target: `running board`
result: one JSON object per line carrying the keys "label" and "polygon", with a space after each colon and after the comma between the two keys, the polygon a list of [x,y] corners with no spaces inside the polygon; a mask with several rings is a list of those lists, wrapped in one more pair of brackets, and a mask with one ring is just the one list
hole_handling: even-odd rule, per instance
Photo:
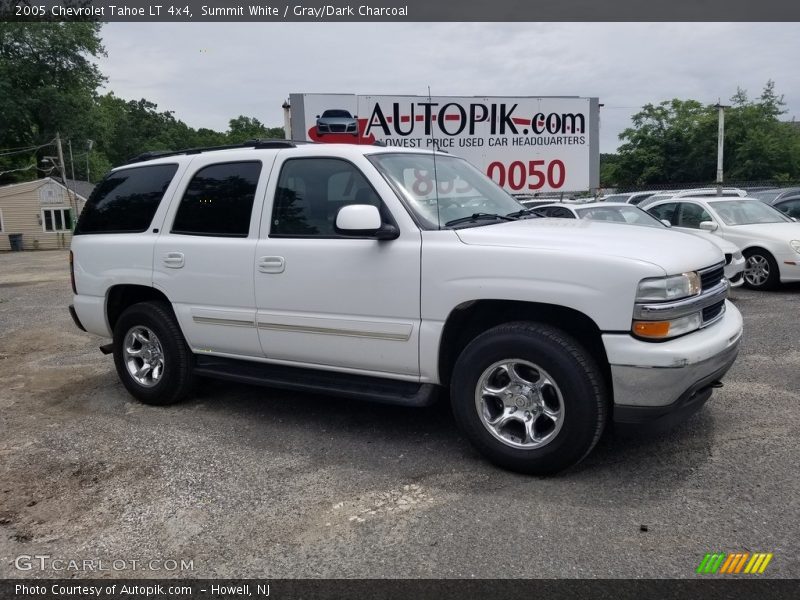
{"label": "running board", "polygon": [[221,357],[197,356],[194,371],[196,375],[254,385],[259,385],[294,391],[308,392],[317,394],[344,397],[381,403],[414,407],[431,406],[437,397],[439,390],[438,386],[374,377],[294,367],[289,367]]}

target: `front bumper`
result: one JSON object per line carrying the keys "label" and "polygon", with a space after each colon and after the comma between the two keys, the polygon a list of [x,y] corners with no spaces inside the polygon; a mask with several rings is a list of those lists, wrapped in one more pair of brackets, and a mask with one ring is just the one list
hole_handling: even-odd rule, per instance
{"label": "front bumper", "polygon": [[738,353],[742,332],[742,318],[735,306],[726,300],[726,310],[722,319],[707,328],[670,341],[658,343],[640,341],[627,334],[604,334],[603,339],[610,365],[614,395],[614,420],[618,422],[641,422],[659,419],[670,413],[682,411],[688,407],[699,408],[710,395],[711,390],[731,367]]}
{"label": "front bumper", "polygon": [[746,261],[742,256],[738,259],[732,259],[730,263],[725,266],[724,271],[725,275],[729,282],[732,288],[743,286],[744,280],[743,275]]}

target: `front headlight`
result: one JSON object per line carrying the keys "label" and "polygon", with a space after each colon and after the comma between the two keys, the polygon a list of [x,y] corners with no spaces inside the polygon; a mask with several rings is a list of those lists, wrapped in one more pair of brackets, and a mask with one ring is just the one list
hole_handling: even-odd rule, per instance
{"label": "front headlight", "polygon": [[800,240],[794,240],[790,241],[790,246],[796,253],[800,254]]}
{"label": "front headlight", "polygon": [[701,290],[701,282],[700,277],[697,272],[689,272],[678,275],[666,277],[650,278],[642,280],[639,284],[636,297],[636,302],[659,301],[666,301],[679,299],[694,296],[700,294]]}

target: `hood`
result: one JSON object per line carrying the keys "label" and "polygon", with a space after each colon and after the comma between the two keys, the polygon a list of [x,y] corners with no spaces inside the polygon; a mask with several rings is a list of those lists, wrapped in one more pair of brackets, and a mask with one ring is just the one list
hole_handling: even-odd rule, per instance
{"label": "hood", "polygon": [[555,252],[588,257],[602,255],[625,258],[647,262],[663,268],[668,275],[706,267],[725,260],[722,251],[712,243],[698,237],[664,228],[651,227],[576,219],[538,218],[458,229],[454,231],[463,243],[473,245],[498,246]]}
{"label": "hood", "polygon": [[778,242],[787,243],[792,240],[800,240],[800,223],[796,222],[777,222],[779,223],[756,224],[746,225],[730,226],[726,228],[726,232],[735,235],[757,239],[766,239]]}

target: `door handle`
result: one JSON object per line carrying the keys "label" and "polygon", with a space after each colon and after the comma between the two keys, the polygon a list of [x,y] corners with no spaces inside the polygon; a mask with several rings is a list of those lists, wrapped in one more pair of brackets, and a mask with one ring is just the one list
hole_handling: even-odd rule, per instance
{"label": "door handle", "polygon": [[285,269],[285,259],[280,256],[263,256],[258,259],[258,271],[265,273],[282,273]]}
{"label": "door handle", "polygon": [[182,268],[185,262],[184,259],[184,254],[180,252],[169,252],[163,255],[163,262],[166,267],[171,268]]}

